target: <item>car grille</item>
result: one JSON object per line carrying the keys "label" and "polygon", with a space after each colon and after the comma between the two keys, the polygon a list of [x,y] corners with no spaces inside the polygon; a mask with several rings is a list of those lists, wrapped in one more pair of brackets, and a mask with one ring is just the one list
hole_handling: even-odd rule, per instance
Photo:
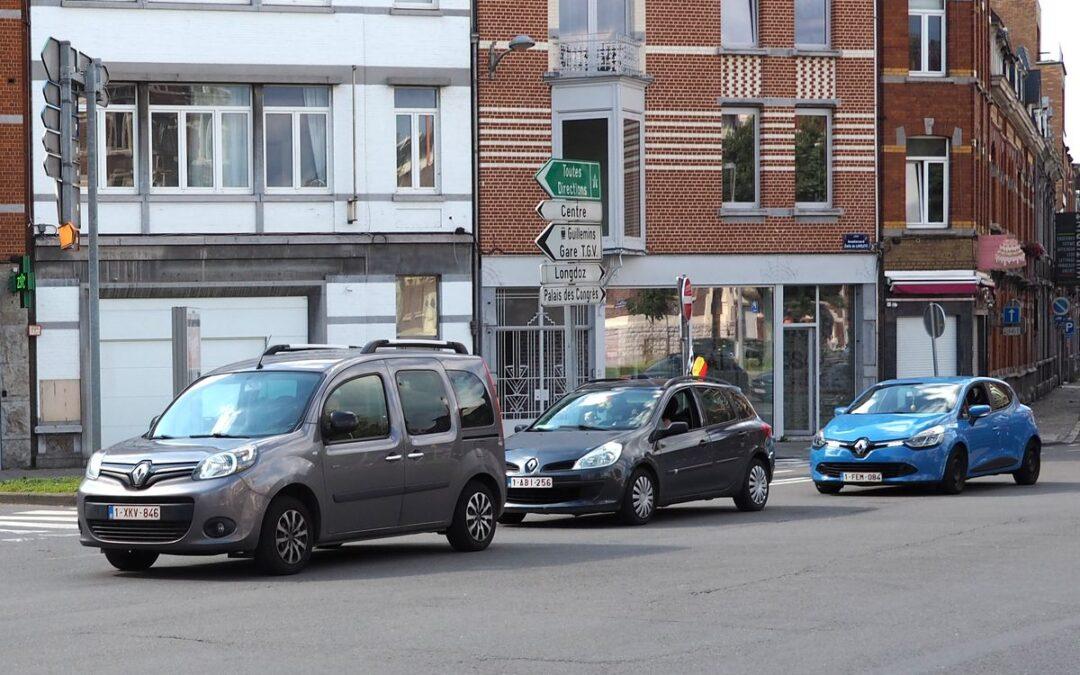
{"label": "car grille", "polygon": [[517,473],[520,471],[520,467],[516,464],[508,461],[505,464],[505,469],[507,473]]}
{"label": "car grille", "polygon": [[596,499],[602,486],[598,485],[582,485],[560,486],[556,485],[552,488],[512,488],[508,490],[507,502],[517,504],[553,504],[565,502]]}
{"label": "car grille", "polygon": [[576,460],[566,460],[564,461],[554,462],[544,466],[543,471],[566,471],[571,470],[576,462]]}
{"label": "car grille", "polygon": [[102,464],[101,474],[117,480],[127,487],[134,487],[138,489],[144,489],[156,483],[171,479],[190,477],[197,466],[199,462],[152,463],[150,471],[142,485],[136,486],[132,484],[131,471],[138,465],[134,463],[126,463],[108,462]]}
{"label": "car grille", "polygon": [[[190,528],[194,511],[193,500],[181,498],[113,497],[88,499],[83,505],[87,524],[93,536],[103,542],[116,543],[170,543],[182,539]],[[109,504],[143,504],[160,505],[162,509],[162,521],[138,521],[108,520],[107,513]]]}
{"label": "car grille", "polygon": [[817,465],[817,472],[829,477],[840,477],[843,472],[880,472],[883,478],[896,478],[917,473],[918,469],[912,465],[900,462],[824,462]]}

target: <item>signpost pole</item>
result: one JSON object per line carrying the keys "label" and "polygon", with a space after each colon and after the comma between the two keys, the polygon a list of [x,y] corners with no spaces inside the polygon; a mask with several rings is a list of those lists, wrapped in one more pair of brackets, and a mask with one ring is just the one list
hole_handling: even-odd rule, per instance
{"label": "signpost pole", "polygon": [[93,451],[101,450],[101,416],[100,345],[99,304],[100,293],[98,233],[98,168],[97,117],[97,92],[101,67],[100,59],[94,58],[88,66],[85,75],[85,97],[87,109],[87,134],[88,164],[87,175],[89,246],[88,259],[89,301],[88,321],[89,325],[91,393],[90,408],[92,424],[90,437]]}
{"label": "signpost pole", "polygon": [[[77,167],[75,161],[75,131],[73,122],[75,118],[76,100],[73,91],[73,78],[75,67],[73,52],[68,42],[62,40],[59,44],[60,104],[61,108],[60,115],[61,181],[59,199],[61,207],[60,224],[74,222],[78,207],[74,202],[76,191]],[[76,221],[74,226],[80,225]]]}

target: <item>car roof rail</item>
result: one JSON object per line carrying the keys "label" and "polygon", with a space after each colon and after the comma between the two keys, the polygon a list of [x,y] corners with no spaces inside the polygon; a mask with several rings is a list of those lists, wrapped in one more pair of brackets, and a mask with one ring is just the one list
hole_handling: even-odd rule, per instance
{"label": "car roof rail", "polygon": [[690,382],[706,384],[714,384],[726,386],[734,386],[728,381],[717,379],[708,379],[690,375],[680,375],[672,378],[666,381],[664,385],[665,388],[681,383]]}
{"label": "car roof rail", "polygon": [[342,350],[358,349],[354,346],[334,344],[276,344],[270,346],[261,354],[256,366],[256,370],[261,370],[263,366],[262,362],[266,357],[284,353],[293,353],[307,351]]}
{"label": "car roof rail", "polygon": [[379,339],[367,343],[361,350],[361,354],[372,354],[381,349],[426,349],[439,351],[444,350],[451,350],[457,354],[468,355],[469,351],[462,343],[454,341],[413,339],[407,340],[399,340]]}

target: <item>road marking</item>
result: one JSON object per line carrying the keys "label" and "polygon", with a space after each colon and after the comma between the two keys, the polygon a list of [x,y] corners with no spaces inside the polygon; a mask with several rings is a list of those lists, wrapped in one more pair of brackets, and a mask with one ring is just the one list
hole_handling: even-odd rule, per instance
{"label": "road marking", "polygon": [[67,523],[63,523],[36,521],[23,521],[11,519],[4,517],[0,517],[0,525],[5,527],[22,526],[35,529],[77,529],[78,525],[74,522]]}
{"label": "road marking", "polygon": [[78,519],[72,516],[55,516],[51,515],[47,516],[32,516],[19,514],[17,515],[0,515],[0,519],[7,520],[22,520],[46,522],[72,522]]}
{"label": "road marking", "polygon": [[811,482],[813,480],[809,477],[803,477],[801,478],[790,478],[772,481],[772,485],[787,485],[799,483]]}
{"label": "road marking", "polygon": [[75,510],[36,509],[8,514],[0,514],[0,533],[20,536],[2,538],[0,541],[7,542],[29,541],[46,537],[64,537],[77,536],[78,525],[77,514]]}
{"label": "road marking", "polygon": [[45,516],[59,516],[74,517],[78,514],[75,509],[69,509],[65,510],[38,510],[22,511],[18,512],[18,515],[34,516],[38,515]]}

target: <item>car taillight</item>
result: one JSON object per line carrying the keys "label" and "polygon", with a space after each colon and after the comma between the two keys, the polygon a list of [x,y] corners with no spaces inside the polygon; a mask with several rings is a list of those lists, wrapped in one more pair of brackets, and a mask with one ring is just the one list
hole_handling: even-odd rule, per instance
{"label": "car taillight", "polygon": [[773,430],[771,426],[766,423],[762,424],[765,434],[766,441],[772,437]]}

